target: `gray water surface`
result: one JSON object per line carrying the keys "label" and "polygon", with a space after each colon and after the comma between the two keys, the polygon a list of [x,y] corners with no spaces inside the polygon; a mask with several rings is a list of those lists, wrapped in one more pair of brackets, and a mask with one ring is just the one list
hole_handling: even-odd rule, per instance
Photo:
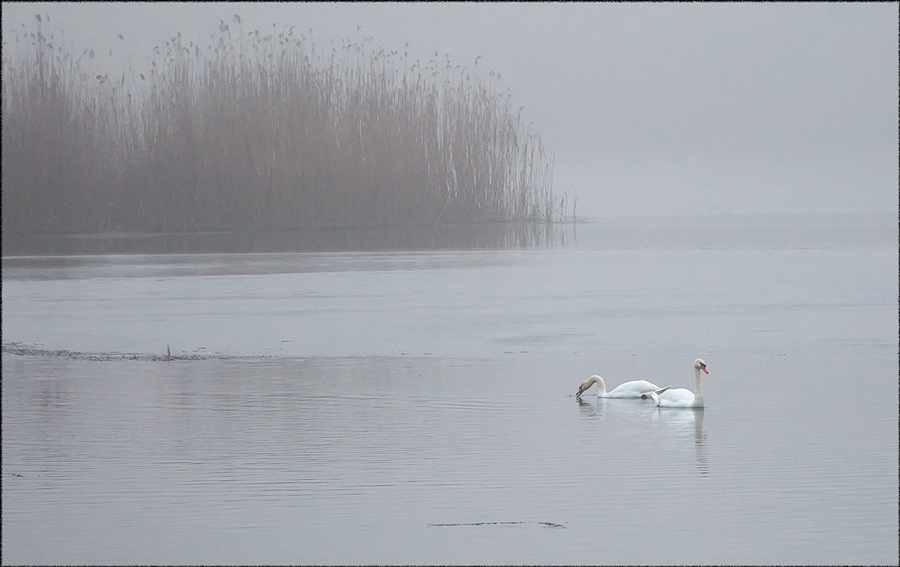
{"label": "gray water surface", "polygon": [[[895,563],[897,558],[897,220],[876,216],[733,219],[702,224],[691,219],[623,220],[583,225],[564,244],[523,248],[341,252],[214,253],[3,257],[3,564],[28,563],[467,563]],[[580,382],[596,372],[611,386],[636,378],[693,389],[692,360],[700,355],[710,367],[704,378],[705,411],[661,410],[646,402],[573,396]]]}

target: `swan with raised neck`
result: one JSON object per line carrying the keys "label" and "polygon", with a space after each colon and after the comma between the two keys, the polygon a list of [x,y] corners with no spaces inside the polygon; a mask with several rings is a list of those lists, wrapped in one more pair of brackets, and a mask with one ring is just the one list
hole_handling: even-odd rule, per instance
{"label": "swan with raised neck", "polygon": [[704,408],[704,401],[702,387],[701,371],[708,374],[706,363],[701,358],[697,358],[693,364],[695,380],[695,387],[693,392],[688,389],[682,388],[670,389],[661,394],[651,393],[650,395],[654,400],[658,407],[683,408]]}

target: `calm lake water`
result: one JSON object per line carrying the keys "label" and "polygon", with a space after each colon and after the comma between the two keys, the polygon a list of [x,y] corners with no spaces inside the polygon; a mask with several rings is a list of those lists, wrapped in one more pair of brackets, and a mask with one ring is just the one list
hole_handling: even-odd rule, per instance
{"label": "calm lake water", "polygon": [[[3,256],[2,457],[2,563],[353,564],[894,563],[898,560],[898,345],[897,222],[894,215],[781,216],[603,220],[565,228],[559,238],[427,238],[405,247],[390,238],[304,252],[252,242],[127,239],[83,244],[81,249],[108,254]],[[636,378],[693,389],[692,360],[705,358],[705,411],[659,409],[648,402],[573,396],[579,383],[596,372],[611,386]]]}

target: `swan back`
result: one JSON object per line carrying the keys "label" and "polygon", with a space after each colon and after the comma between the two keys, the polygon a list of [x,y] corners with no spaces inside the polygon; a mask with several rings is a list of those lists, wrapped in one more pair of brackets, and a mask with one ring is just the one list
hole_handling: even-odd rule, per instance
{"label": "swan back", "polygon": [[703,403],[702,398],[697,398],[694,393],[688,389],[682,388],[671,389],[660,395],[655,398],[658,407],[681,408],[692,408],[703,407]]}
{"label": "swan back", "polygon": [[638,380],[625,382],[617,386],[608,392],[604,381],[601,376],[594,375],[586,381],[581,384],[576,395],[579,396],[589,389],[595,382],[598,386],[597,396],[609,398],[634,398],[645,399],[649,398],[649,392],[655,391],[660,394],[667,386],[661,389],[656,385],[645,380]]}

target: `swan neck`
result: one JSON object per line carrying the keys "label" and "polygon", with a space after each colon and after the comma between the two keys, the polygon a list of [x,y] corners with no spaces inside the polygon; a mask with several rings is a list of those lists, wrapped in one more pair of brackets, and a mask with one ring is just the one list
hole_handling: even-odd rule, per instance
{"label": "swan neck", "polygon": [[595,375],[593,378],[598,387],[598,395],[602,395],[607,393],[606,385],[604,380],[600,375]]}
{"label": "swan neck", "polygon": [[699,368],[695,367],[694,369],[695,379],[695,389],[694,387],[695,400],[702,403],[703,396],[702,389],[702,385],[701,372]]}

